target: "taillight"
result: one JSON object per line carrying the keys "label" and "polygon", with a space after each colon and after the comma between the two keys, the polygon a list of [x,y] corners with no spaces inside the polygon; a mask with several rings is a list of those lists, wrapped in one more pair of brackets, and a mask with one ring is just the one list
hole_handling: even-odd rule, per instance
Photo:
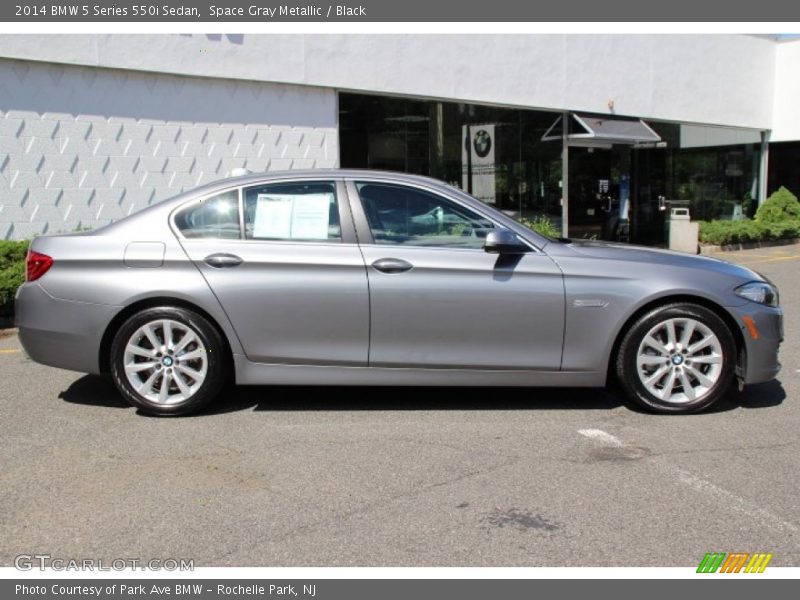
{"label": "taillight", "polygon": [[54,261],[50,256],[29,250],[26,260],[26,281],[31,282],[36,280],[43,276],[50,268]]}

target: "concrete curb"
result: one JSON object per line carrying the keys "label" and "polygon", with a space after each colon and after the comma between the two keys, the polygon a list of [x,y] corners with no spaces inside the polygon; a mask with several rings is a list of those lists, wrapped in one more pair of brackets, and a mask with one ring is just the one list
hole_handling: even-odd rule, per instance
{"label": "concrete curb", "polygon": [[792,239],[773,240],[769,240],[757,242],[751,242],[723,245],[700,245],[700,255],[722,252],[754,249],[780,246],[800,244],[800,238],[790,238]]}

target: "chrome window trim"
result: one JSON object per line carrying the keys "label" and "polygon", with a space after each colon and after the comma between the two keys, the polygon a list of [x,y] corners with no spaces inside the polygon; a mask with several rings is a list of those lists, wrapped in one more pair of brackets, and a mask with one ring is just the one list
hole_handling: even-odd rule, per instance
{"label": "chrome window trim", "polygon": [[[256,181],[220,189],[185,201],[171,210],[168,219],[168,224],[172,232],[179,241],[214,241],[258,243],[312,244],[316,245],[341,246],[358,245],[358,238],[351,208],[349,202],[349,195],[343,178],[320,175],[316,176],[293,177],[289,176],[283,177],[266,178],[261,181]],[[277,184],[308,182],[327,182],[334,185],[337,207],[339,212],[340,226],[342,230],[340,239],[335,241],[287,240],[264,240],[247,238],[244,226],[244,192],[246,188]],[[175,222],[176,215],[191,206],[219,195],[236,190],[238,194],[238,202],[240,234],[239,238],[222,238],[218,237],[198,238],[185,237]]]}

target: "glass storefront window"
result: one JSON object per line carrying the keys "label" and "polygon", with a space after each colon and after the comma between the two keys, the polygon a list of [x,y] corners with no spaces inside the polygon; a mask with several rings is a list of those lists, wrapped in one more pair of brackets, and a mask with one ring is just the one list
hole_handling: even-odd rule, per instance
{"label": "glass storefront window", "polygon": [[800,197],[800,142],[782,142],[770,144],[769,163],[769,172],[767,193],[771,194],[783,186],[790,190],[796,196]]}
{"label": "glass storefront window", "polygon": [[[339,95],[341,167],[383,169],[428,175],[450,183],[515,217],[536,218],[544,215],[560,228],[562,211],[562,140],[555,129],[542,139],[562,113],[516,109],[458,103],[344,93]],[[612,143],[570,147],[568,200],[570,236],[609,239],[655,245],[665,245],[666,217],[672,205],[689,207],[693,220],[746,218],[754,213],[759,185],[760,135],[758,131],[651,121],[646,122],[662,139],[656,144]]]}
{"label": "glass storefront window", "polygon": [[561,145],[540,140],[554,118],[554,113],[500,108],[456,103],[416,100],[342,93],[339,98],[341,159],[341,167],[383,169],[428,175],[447,182],[512,215],[532,218],[543,215],[560,220]]}

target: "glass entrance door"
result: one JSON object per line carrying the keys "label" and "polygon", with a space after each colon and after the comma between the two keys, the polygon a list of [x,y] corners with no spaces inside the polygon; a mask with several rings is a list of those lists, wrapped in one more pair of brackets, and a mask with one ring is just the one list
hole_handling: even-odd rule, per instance
{"label": "glass entrance door", "polygon": [[659,148],[652,149],[633,149],[632,154],[632,180],[631,241],[638,244],[662,246],[667,245],[666,219],[671,197],[667,190],[667,150]]}
{"label": "glass entrance door", "polygon": [[630,148],[625,146],[614,146],[610,148],[600,147],[569,147],[569,236],[574,239],[593,239],[629,242],[630,160]]}

